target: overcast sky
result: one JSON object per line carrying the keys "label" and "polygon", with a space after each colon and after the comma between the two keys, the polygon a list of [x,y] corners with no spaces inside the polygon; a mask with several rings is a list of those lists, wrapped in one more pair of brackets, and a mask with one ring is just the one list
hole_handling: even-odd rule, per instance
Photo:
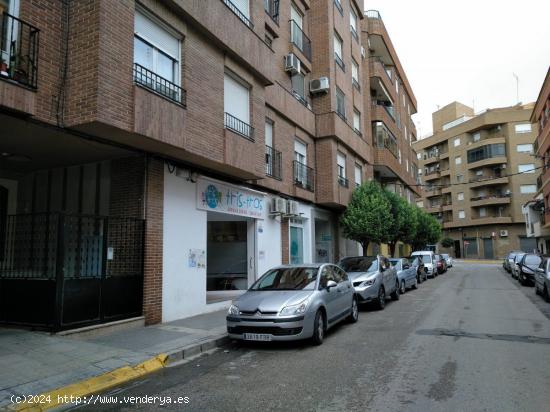
{"label": "overcast sky", "polygon": [[419,139],[432,131],[431,112],[455,100],[474,107],[476,112],[488,108],[508,106],[516,103],[516,83],[513,73],[519,75],[519,100],[524,103],[535,101],[539,92],[550,63],[550,0],[465,0],[458,2],[443,0],[365,0],[365,10],[379,10],[418,101],[418,114],[414,115]]}

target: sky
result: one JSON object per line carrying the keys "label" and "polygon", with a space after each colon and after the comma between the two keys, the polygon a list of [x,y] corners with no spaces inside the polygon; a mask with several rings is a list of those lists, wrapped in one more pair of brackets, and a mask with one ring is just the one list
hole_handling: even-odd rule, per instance
{"label": "sky", "polygon": [[463,0],[459,2],[444,0],[365,0],[365,10],[379,10],[417,99],[419,112],[413,116],[417,129],[418,138],[428,136],[432,130],[431,113],[455,100],[474,108],[476,112],[489,108],[510,106],[517,103],[515,73],[519,78],[519,99],[522,103],[535,102],[550,64],[550,0]]}

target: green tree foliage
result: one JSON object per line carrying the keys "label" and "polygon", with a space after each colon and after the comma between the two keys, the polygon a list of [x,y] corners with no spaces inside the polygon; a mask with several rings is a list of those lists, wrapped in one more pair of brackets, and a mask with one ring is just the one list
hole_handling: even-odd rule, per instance
{"label": "green tree foliage", "polygon": [[441,245],[445,248],[449,248],[453,246],[454,244],[454,239],[448,237],[441,239]]}
{"label": "green tree foliage", "polygon": [[393,226],[393,217],[391,211],[391,206],[383,190],[379,184],[375,182],[367,182],[354,190],[351,200],[341,219],[341,223],[345,237],[358,242],[362,245],[364,254],[367,254],[368,245],[372,242],[378,244],[388,242],[390,238],[390,230]]}
{"label": "green tree foliage", "polygon": [[391,206],[391,213],[393,217],[393,221],[390,230],[390,236],[388,242],[391,257],[395,256],[396,242],[401,241],[405,243],[410,243],[414,241],[417,228],[417,216],[413,208],[417,206],[412,206],[402,197],[390,191],[384,190],[384,193]]}
{"label": "green tree foliage", "polygon": [[438,221],[432,215],[425,212],[419,208],[415,209],[418,223],[416,235],[413,244],[413,250],[419,250],[423,249],[429,244],[436,244],[440,240],[442,233],[441,227]]}

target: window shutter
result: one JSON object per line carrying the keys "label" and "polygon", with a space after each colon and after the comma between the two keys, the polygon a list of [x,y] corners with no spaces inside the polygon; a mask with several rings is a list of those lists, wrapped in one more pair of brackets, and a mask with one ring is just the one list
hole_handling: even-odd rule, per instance
{"label": "window shutter", "polygon": [[154,46],[178,61],[179,59],[179,40],[143,14],[136,10],[135,15],[135,33],[140,37],[151,43]]}
{"label": "window shutter", "polygon": [[224,111],[236,118],[250,125],[249,112],[249,92],[248,88],[244,86],[232,77],[229,75],[225,74],[224,81]]}

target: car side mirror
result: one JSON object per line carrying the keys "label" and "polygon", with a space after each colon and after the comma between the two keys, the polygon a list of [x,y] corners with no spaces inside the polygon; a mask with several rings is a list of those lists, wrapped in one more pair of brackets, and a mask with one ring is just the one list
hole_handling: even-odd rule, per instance
{"label": "car side mirror", "polygon": [[326,288],[329,292],[330,290],[330,289],[337,286],[337,283],[335,281],[331,280],[330,279],[327,283]]}
{"label": "car side mirror", "polygon": [[543,274],[545,273],[545,270],[542,268],[537,268],[537,272]]}

